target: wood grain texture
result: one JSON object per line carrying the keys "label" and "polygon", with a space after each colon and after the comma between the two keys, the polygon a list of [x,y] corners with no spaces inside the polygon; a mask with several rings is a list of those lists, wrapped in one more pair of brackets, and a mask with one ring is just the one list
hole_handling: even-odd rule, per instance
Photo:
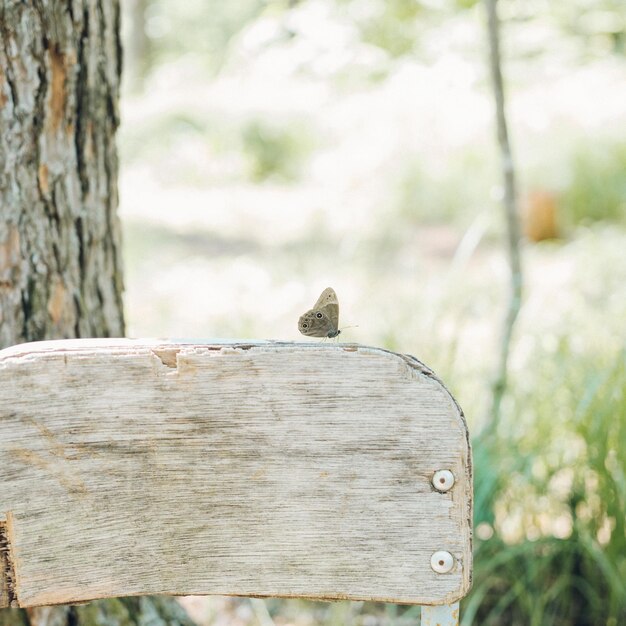
{"label": "wood grain texture", "polygon": [[[466,424],[457,404],[431,371],[414,358],[353,344],[233,343],[194,343],[140,340],[106,339],[28,343],[0,351],[0,522],[7,529],[11,581],[0,571],[0,587],[22,607],[137,594],[216,594],[374,600],[424,604],[452,603],[468,592],[471,576],[471,461]],[[447,550],[457,559],[450,574],[436,574],[430,567],[430,556],[436,550]],[[451,469],[457,481],[451,491],[439,494],[430,483],[438,469]]]}

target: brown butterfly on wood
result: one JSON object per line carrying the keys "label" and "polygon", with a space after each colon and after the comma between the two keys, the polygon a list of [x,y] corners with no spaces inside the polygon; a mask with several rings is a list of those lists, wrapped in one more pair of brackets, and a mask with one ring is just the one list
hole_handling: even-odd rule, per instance
{"label": "brown butterfly on wood", "polygon": [[342,332],[338,328],[339,307],[336,292],[331,288],[327,288],[322,293],[314,305],[312,309],[306,312],[299,318],[298,325],[299,331],[305,336],[334,338]]}

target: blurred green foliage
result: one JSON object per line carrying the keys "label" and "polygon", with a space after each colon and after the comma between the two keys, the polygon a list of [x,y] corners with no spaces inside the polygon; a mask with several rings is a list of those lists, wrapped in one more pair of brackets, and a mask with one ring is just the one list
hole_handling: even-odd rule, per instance
{"label": "blurred green foliage", "polygon": [[[597,139],[580,143],[571,148],[564,161],[562,153],[542,155],[542,173],[529,173],[527,179],[536,188],[554,189],[557,199],[559,224],[564,231],[596,222],[626,223],[626,144]],[[451,155],[444,169],[435,172],[427,168],[421,155],[408,158],[390,190],[390,209],[397,218],[414,225],[444,223],[465,227],[481,210],[490,205],[491,183],[498,174],[492,153],[482,153],[476,148],[468,148]],[[547,176],[546,172],[560,172],[560,178]]]}
{"label": "blurred green foliage", "polygon": [[492,181],[497,173],[492,153],[483,154],[476,148],[469,148],[450,155],[445,168],[435,172],[426,168],[423,158],[418,155],[407,159],[393,188],[390,195],[393,214],[399,219],[413,225],[445,223],[460,226],[467,226],[486,206],[490,197]]}
{"label": "blurred green foliage", "polygon": [[394,58],[413,51],[416,46],[419,21],[422,17],[425,17],[426,9],[422,3],[416,0],[377,0],[368,3],[358,2],[351,0],[339,0],[348,4],[357,5],[367,10],[356,14],[356,21],[361,31],[361,37],[364,42],[377,46],[390,53]]}
{"label": "blurred green foliage", "polygon": [[564,32],[577,38],[587,47],[601,47],[610,52],[622,55],[626,52],[626,9],[622,0],[596,0],[586,1],[581,0],[574,2],[553,3],[550,9],[553,13],[555,19]]}
{"label": "blurred green foliage", "polygon": [[[613,239],[609,231],[592,231],[602,221],[622,230],[626,219],[626,147],[619,137],[594,135],[571,125],[544,127],[539,114],[524,129],[533,128],[534,135],[517,137],[533,167],[518,159],[522,197],[527,183],[556,192],[560,219],[574,242],[534,246],[539,254],[562,245],[560,257],[538,260],[539,270],[564,266],[566,257],[584,259],[571,272],[576,276],[566,300],[571,309],[593,318],[593,324],[582,324],[576,316],[557,320],[558,331],[531,327],[519,332],[525,356],[511,374],[500,426],[490,434],[479,431],[490,358],[465,356],[462,333],[478,318],[491,324],[504,285],[486,271],[473,284],[461,271],[482,239],[480,216],[495,213],[499,177],[491,136],[472,136],[457,148],[434,156],[416,140],[407,153],[393,153],[380,163],[384,193],[375,200],[376,222],[373,234],[340,237],[322,214],[307,223],[306,237],[275,246],[250,240],[195,235],[193,244],[163,230],[127,229],[128,238],[139,243],[127,258],[140,264],[152,244],[167,267],[187,254],[223,256],[222,274],[237,260],[264,265],[284,281],[309,278],[351,258],[350,280],[372,289],[376,280],[387,295],[373,337],[390,349],[407,350],[407,337],[419,337],[420,354],[443,376],[474,421],[475,529],[474,587],[462,607],[463,624],[553,626],[587,624],[626,625],[626,455],[626,361],[624,341],[624,310],[618,302],[624,292],[623,234]],[[162,109],[125,127],[121,153],[125,164],[152,164],[160,181],[191,186],[271,183],[293,188],[325,145],[319,139],[314,116],[214,107],[212,102],[189,103],[172,97]],[[142,10],[135,14],[134,37],[146,37],[144,72],[158,83],[160,70],[185,58],[211,76],[236,73],[246,61],[237,56],[237,41],[253,26],[260,26],[250,55],[298,39],[298,30],[285,18],[278,37],[269,18],[285,17],[312,3],[308,0],[189,1],[137,0]],[[337,87],[362,93],[384,86],[393,66],[416,56],[436,64],[442,49],[424,46],[424,33],[480,10],[479,0],[330,0],[322,5],[350,25],[349,61],[321,69],[315,64],[325,55],[315,39],[295,73],[323,81],[332,101]],[[549,57],[575,67],[583,58],[605,58],[624,63],[626,9],[623,0],[574,0],[567,2],[500,0],[501,14],[505,22],[506,76],[512,92],[525,80],[519,69],[543,65],[545,38],[533,39],[530,24],[562,36]],[[396,625],[414,624],[420,609],[363,603],[318,604],[301,601],[267,600],[267,606],[276,623]],[[415,236],[421,229],[444,224],[459,234],[448,272],[438,282],[451,284],[438,309],[432,292],[422,293],[422,278],[431,268],[416,262],[411,249],[428,242]],[[369,183],[351,176],[341,159],[360,158],[354,149],[325,167],[348,179],[347,190]],[[248,337],[259,332],[256,312],[238,311],[238,329]],[[327,131],[330,143],[351,120],[340,111],[338,124]],[[586,232],[593,232],[598,247],[577,251]],[[454,329],[444,342],[442,332],[423,331],[446,323]],[[550,304],[521,319],[550,317]],[[473,40],[471,51],[482,63],[483,43]],[[491,328],[469,342],[482,345]],[[497,231],[497,217],[483,227]],[[487,92],[487,82],[479,78],[477,88]],[[359,57],[374,48],[376,56]]]}
{"label": "blurred green foliage", "polygon": [[622,144],[601,143],[588,141],[573,152],[570,157],[569,178],[563,194],[562,205],[565,220],[571,225],[578,225],[594,221],[607,220],[626,222],[626,145]]}
{"label": "blurred green foliage", "polygon": [[[149,72],[163,63],[191,53],[213,71],[217,71],[226,60],[232,40],[247,26],[259,17],[289,12],[310,0],[239,0],[232,2],[217,0],[187,0],[178,4],[161,0],[135,0],[124,5],[127,19],[132,29],[131,38],[140,39],[145,37],[150,43],[141,50],[147,57],[141,65],[144,72]],[[442,2],[427,0],[333,0],[336,4],[349,12],[349,17],[359,30],[362,41],[381,48],[395,57],[418,51],[421,47],[419,34],[422,29],[455,17],[461,11],[475,8],[480,0],[446,0]],[[581,49],[597,54],[610,53],[621,54],[625,53],[626,31],[626,11],[622,0],[572,0],[568,2],[547,3],[543,0],[500,0],[502,18],[525,22],[540,17],[551,21],[566,34],[578,41]]]}
{"label": "blurred green foliage", "polygon": [[243,150],[249,160],[251,179],[256,182],[261,182],[271,178],[287,181],[296,180],[301,172],[307,157],[312,151],[314,143],[310,130],[305,124],[287,123],[279,125],[274,122],[256,118],[249,121],[243,126],[242,131]]}
{"label": "blurred green foliage", "polygon": [[[526,625],[589,624],[621,624],[626,622],[626,530],[624,520],[626,508],[626,458],[620,451],[626,438],[626,346],[580,346],[580,342],[563,336],[555,350],[541,350],[533,356],[527,375],[512,382],[508,419],[498,433],[484,439],[477,435],[474,441],[475,481],[475,526],[477,535],[473,591],[465,602],[463,623]],[[524,534],[515,536],[503,520],[515,520]]]}
{"label": "blurred green foliage", "polygon": [[231,39],[264,10],[268,3],[261,0],[238,0],[234,2],[225,2],[221,0],[185,0],[185,2],[169,2],[165,0],[144,0],[144,20],[134,25],[135,30],[143,30],[151,43],[147,51],[149,57],[146,66],[149,71],[165,62],[178,59],[182,56],[191,54],[213,71],[219,69],[226,58]]}
{"label": "blurred green foliage", "polygon": [[[284,183],[297,180],[305,167],[308,159],[319,143],[310,125],[300,120],[287,118],[279,121],[254,115],[231,118],[222,114],[177,109],[141,120],[127,131],[121,149],[123,158],[126,163],[152,162],[153,166],[161,171],[161,180],[200,186],[218,179],[222,184],[228,180],[262,182],[271,179]],[[228,169],[219,169],[213,174],[208,173],[207,160],[232,162]],[[196,151],[187,158],[172,160],[172,154],[184,151],[194,145]]]}

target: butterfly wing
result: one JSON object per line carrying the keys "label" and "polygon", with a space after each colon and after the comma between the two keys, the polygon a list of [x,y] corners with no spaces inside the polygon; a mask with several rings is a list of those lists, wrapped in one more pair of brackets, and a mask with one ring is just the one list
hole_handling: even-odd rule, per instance
{"label": "butterfly wing", "polygon": [[321,310],[312,310],[308,311],[299,318],[298,324],[298,328],[301,333],[306,336],[319,337],[327,337],[328,333],[332,331],[332,324],[329,317]]}
{"label": "butterfly wing", "polygon": [[336,332],[338,329],[339,307],[337,303],[330,303],[320,308],[320,310],[329,321],[330,331],[334,334],[329,336],[335,336]]}
{"label": "butterfly wing", "polygon": [[335,337],[338,333],[338,325],[339,309],[338,300],[335,291],[331,288],[327,288],[322,293],[311,310],[306,312],[299,320],[298,327],[301,333],[307,336],[324,337]]}
{"label": "butterfly wing", "polygon": [[338,306],[338,301],[337,296],[333,288],[326,288],[322,293],[312,308],[312,310],[316,310],[333,303]]}
{"label": "butterfly wing", "polygon": [[314,310],[318,309],[327,316],[330,322],[330,328],[327,336],[332,337],[337,335],[338,333],[339,305],[337,296],[333,288],[327,288],[322,293],[314,306]]}

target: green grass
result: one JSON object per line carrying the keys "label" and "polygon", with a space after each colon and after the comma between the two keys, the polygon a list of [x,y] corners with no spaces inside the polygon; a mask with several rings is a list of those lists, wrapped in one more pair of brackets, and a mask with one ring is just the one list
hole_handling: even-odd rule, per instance
{"label": "green grass", "polygon": [[[478,533],[489,537],[476,540],[474,586],[463,606],[463,624],[551,625],[570,624],[626,624],[626,539],[624,519],[626,508],[626,458],[622,452],[626,436],[626,351],[617,340],[612,348],[589,341],[583,350],[577,341],[564,338],[556,351],[534,354],[530,380],[523,385],[512,384],[510,412],[493,439],[482,441],[479,436],[474,443],[476,493],[474,522]],[[510,520],[517,520],[517,527],[511,528]]]}

